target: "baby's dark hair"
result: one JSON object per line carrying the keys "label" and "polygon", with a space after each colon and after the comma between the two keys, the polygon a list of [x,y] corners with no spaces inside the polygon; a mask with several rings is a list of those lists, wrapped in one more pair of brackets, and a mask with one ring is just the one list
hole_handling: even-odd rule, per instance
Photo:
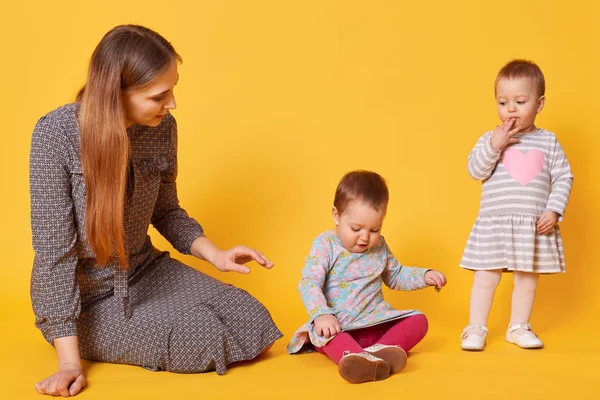
{"label": "baby's dark hair", "polygon": [[356,170],[345,174],[340,181],[337,187],[334,199],[334,206],[337,210],[339,214],[343,213],[350,201],[358,200],[365,203],[377,211],[386,210],[389,199],[389,192],[385,180],[378,174],[372,171],[360,170]]}
{"label": "baby's dark hair", "polygon": [[532,61],[521,59],[515,59],[504,65],[497,75],[494,86],[496,92],[497,82],[502,79],[514,79],[527,78],[532,80],[535,84],[537,88],[538,96],[544,96],[545,92],[545,81],[544,76],[539,66]]}

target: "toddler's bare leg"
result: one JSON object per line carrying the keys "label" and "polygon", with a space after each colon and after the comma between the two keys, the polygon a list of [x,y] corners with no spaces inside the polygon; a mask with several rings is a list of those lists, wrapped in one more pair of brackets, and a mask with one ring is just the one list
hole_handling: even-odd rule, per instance
{"label": "toddler's bare leg", "polygon": [[[531,315],[537,287],[539,280],[539,274],[515,271],[514,274],[514,286],[512,298],[512,305],[510,321],[511,324],[528,324]],[[513,333],[519,336],[527,332],[523,329],[519,329]]]}
{"label": "toddler's bare leg", "polygon": [[[492,270],[490,271],[475,271],[473,285],[470,302],[470,324],[481,324],[486,325],[497,286],[501,280],[502,270]],[[479,331],[477,334],[483,335],[483,331]]]}

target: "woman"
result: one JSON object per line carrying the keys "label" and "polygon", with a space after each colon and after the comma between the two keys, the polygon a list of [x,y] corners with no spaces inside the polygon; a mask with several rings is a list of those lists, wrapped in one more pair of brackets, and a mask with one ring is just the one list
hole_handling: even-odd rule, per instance
{"label": "woman", "polygon": [[176,107],[173,91],[178,79],[177,66],[181,59],[169,42],[155,32],[140,26],[127,25],[114,28],[101,40],[92,57],[86,85],[80,92],[76,103],[63,106],[41,118],[33,132],[30,166],[32,235],[35,255],[31,284],[31,296],[37,324],[47,341],[55,346],[60,370],[35,386],[43,394],[68,396],[77,394],[86,383],[80,358],[144,366],[149,369],[188,373],[214,370],[222,375],[230,363],[252,359],[270,347],[281,335],[264,306],[244,291],[214,279],[181,263],[153,247],[147,232],[150,223],[179,251],[206,260],[222,271],[250,272],[245,263],[254,260],[268,269],[274,265],[260,252],[241,246],[224,251],[215,246],[204,234],[200,225],[179,206],[175,181],[177,170],[176,159],[177,125],[169,111]]}

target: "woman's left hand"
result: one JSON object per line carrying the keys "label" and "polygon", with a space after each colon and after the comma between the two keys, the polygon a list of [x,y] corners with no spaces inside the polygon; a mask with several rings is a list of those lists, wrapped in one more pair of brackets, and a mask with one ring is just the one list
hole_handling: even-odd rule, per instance
{"label": "woman's left hand", "polygon": [[435,286],[439,291],[443,286],[445,286],[447,282],[445,275],[441,272],[436,270],[430,270],[425,273],[425,274],[424,278],[426,283],[431,286]]}
{"label": "woman's left hand", "polygon": [[216,268],[224,272],[233,271],[245,274],[250,273],[250,267],[243,265],[251,261],[255,261],[262,266],[268,269],[272,268],[274,265],[264,254],[254,249],[243,246],[237,246],[218,253],[215,258],[213,263]]}
{"label": "woman's left hand", "polygon": [[224,272],[233,271],[245,274],[250,273],[250,268],[243,264],[245,264],[253,260],[262,266],[269,269],[275,265],[260,252],[254,249],[243,246],[237,246],[227,250],[222,250],[212,243],[212,242],[207,236],[201,236],[194,241],[191,246],[190,253],[199,258],[207,261],[214,265],[217,269]]}

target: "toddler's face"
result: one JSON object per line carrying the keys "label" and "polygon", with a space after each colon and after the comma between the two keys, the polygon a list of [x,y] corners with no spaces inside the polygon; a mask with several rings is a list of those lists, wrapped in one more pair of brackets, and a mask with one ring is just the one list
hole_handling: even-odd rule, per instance
{"label": "toddler's face", "polygon": [[539,96],[537,92],[537,88],[534,81],[528,78],[520,78],[518,79],[501,79],[497,82],[496,89],[496,102],[499,116],[502,122],[514,117],[515,121],[513,128],[520,125],[522,128],[521,132],[525,133],[530,132],[536,129],[534,124],[536,116],[543,108],[545,100],[544,96]]}
{"label": "toddler's face", "polygon": [[375,210],[368,205],[358,200],[354,200],[349,203],[343,213],[339,214],[336,208],[333,209],[333,217],[336,228],[336,235],[340,240],[344,248],[353,253],[361,253],[373,247],[378,242],[386,210],[384,207],[378,211]]}

